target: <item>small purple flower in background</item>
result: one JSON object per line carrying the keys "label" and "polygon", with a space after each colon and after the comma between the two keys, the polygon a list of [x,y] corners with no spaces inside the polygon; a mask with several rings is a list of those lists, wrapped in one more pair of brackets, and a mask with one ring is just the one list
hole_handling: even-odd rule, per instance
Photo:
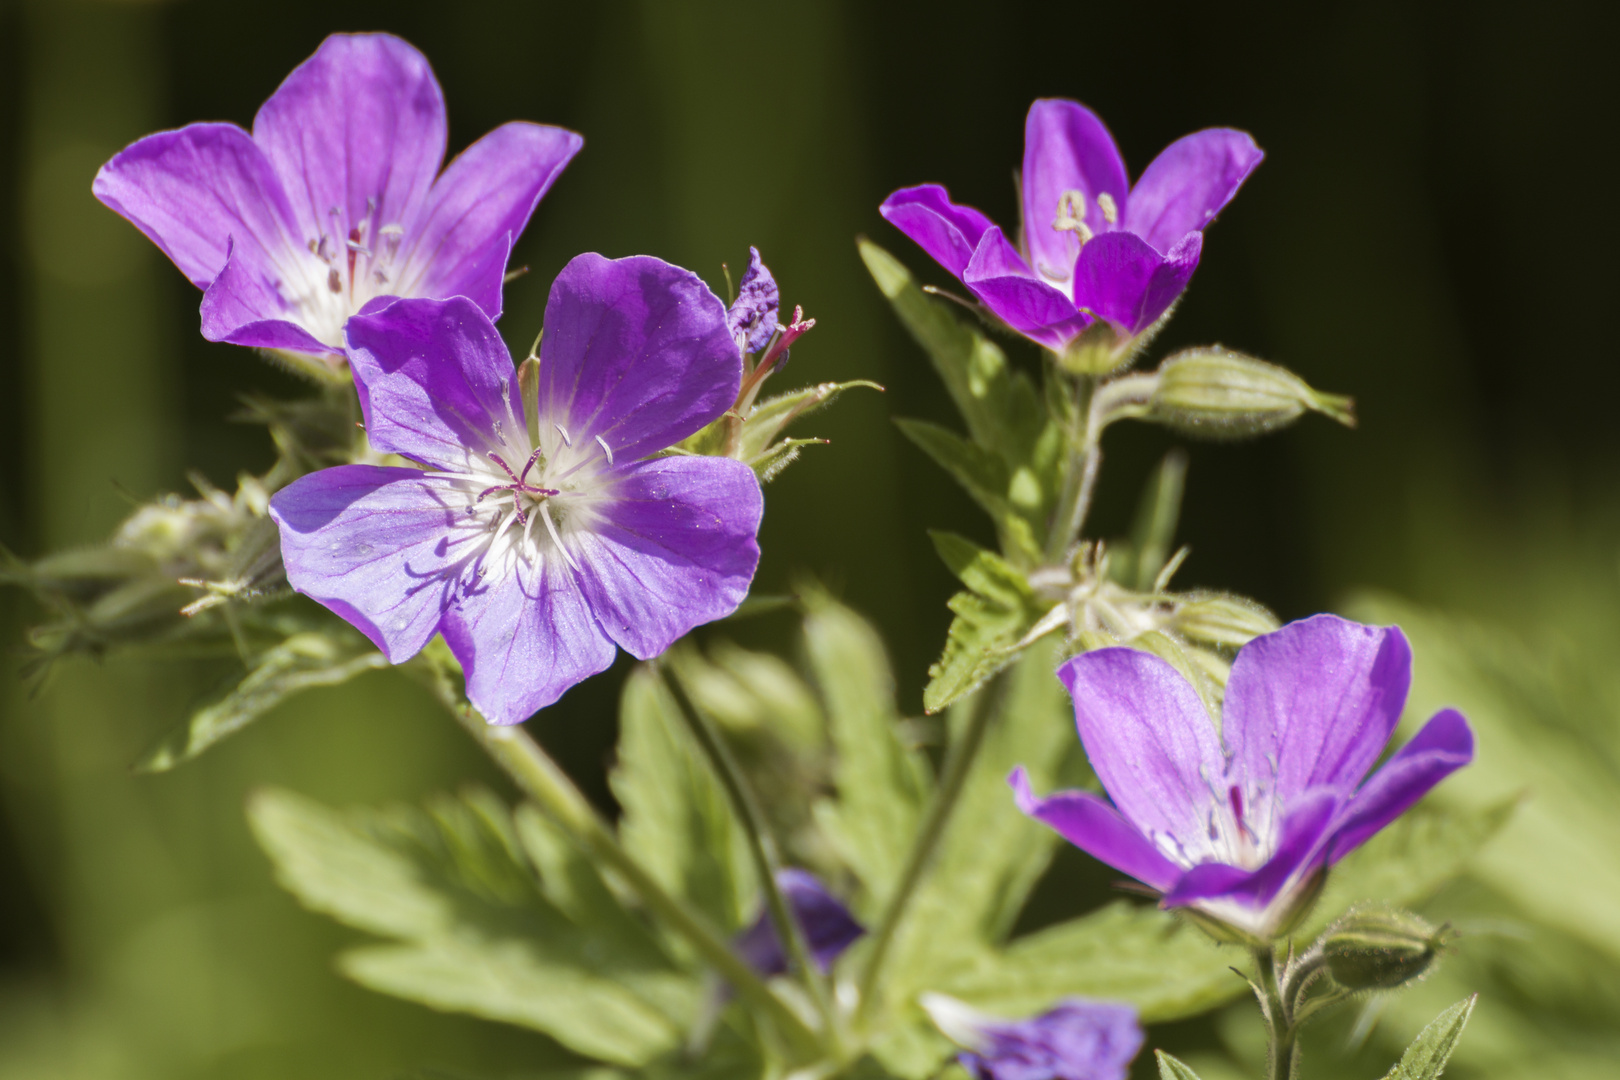
{"label": "small purple flower in background", "polygon": [[1135,1009],[1128,1005],[1075,998],[1064,1000],[1046,1013],[1023,1020],[1010,1020],[984,1014],[944,994],[923,994],[920,1001],[938,1028],[949,1038],[966,1049],[957,1059],[976,1080],[1123,1080],[1144,1039]]}
{"label": "small purple flower in background", "polygon": [[735,398],[741,369],[722,304],[694,274],[647,256],[612,260],[588,253],[569,262],[548,296],[536,398],[525,401],[507,349],[486,314],[470,299],[405,300],[347,323],[349,356],[372,448],[416,461],[427,469],[348,464],[303,476],[271,499],[289,582],[363,630],[392,663],[404,662],[440,632],[466,672],[468,698],[492,723],[519,723],[583,679],[610,666],[618,645],[642,660],[657,655],[692,627],[730,614],[745,597],[760,554],[756,539],[764,498],[752,468],[717,457],[654,456],[725,413]]}
{"label": "small purple flower in background", "polygon": [[1011,777],[1019,807],[1095,857],[1164,894],[1165,907],[1189,906],[1260,941],[1284,932],[1318,885],[1321,872],[1373,836],[1473,755],[1473,735],[1463,715],[1451,709],[1440,711],[1371,777],[1366,775],[1392,736],[1406,700],[1411,674],[1411,650],[1400,629],[1366,626],[1325,614],[1289,624],[1242,647],[1230,672],[1219,731],[1193,688],[1166,660],[1128,648],[1105,648],[1070,659],[1058,672],[1073,698],[1079,733],[1090,761],[1112,803],[1088,792],[1072,791],[1036,798],[1021,767]]}
{"label": "small purple flower in background", "polygon": [[510,249],[542,196],[583,143],[579,135],[560,128],[522,122],[504,124],[468,148],[439,175],[448,139],[443,95],[424,56],[403,40],[386,34],[332,35],[285,80],[255,116],[251,134],[230,123],[198,123],[143,138],[115,156],[99,172],[92,187],[98,199],[142,229],[204,293],[201,330],[207,339],[315,355],[334,365],[342,358],[344,321],[380,297],[469,297],[492,319],[501,315],[501,291]]}
{"label": "small purple flower in background", "polygon": [[[839,955],[866,932],[840,900],[831,894],[814,875],[799,869],[786,869],[777,874],[777,882],[788,905],[803,931],[813,959],[823,972],[828,970]],[[767,976],[785,973],[788,967],[785,952],[767,911],[736,939],[737,951],[756,970]]]}
{"label": "small purple flower in background", "polygon": [[1160,153],[1131,188],[1122,159],[1105,125],[1085,106],[1063,99],[1038,99],[1027,116],[1021,185],[1022,235],[1016,247],[980,210],[952,203],[944,186],[928,184],[896,191],[882,204],[881,213],[967,286],[990,311],[1023,336],[1060,352],[1097,318],[1107,322],[1119,339],[1131,339],[1157,322],[1185,289],[1200,256],[1203,229],[1225,205],[1264,156],[1246,132],[1211,128],[1182,138]]}

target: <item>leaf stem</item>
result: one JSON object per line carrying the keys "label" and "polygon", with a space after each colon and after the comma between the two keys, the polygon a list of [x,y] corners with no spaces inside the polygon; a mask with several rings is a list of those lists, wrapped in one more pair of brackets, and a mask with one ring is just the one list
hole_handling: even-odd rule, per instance
{"label": "leaf stem", "polygon": [[898,883],[883,910],[861,978],[853,1024],[858,1031],[873,1009],[888,954],[907,908],[922,881],[964,787],[991,721],[1000,710],[1003,682],[999,676],[981,691],[960,738],[952,743],[947,754],[943,776],[910,852]]}
{"label": "leaf stem", "polygon": [[742,824],[771,922],[784,946],[791,970],[802,980],[819,1015],[835,1058],[840,1057],[837,1019],[826,979],[814,959],[800,921],[794,916],[777,880],[783,866],[777,845],[758,802],[734,755],[708,716],[693,703],[678,678],[661,665],[660,675],[675,701],[683,719],[720,780]]}
{"label": "leaf stem", "polygon": [[465,701],[442,663],[428,662],[419,666],[439,701],[528,797],[534,801],[592,857],[618,874],[652,913],[683,937],[753,1008],[769,1018],[781,1036],[805,1057],[821,1056],[820,1041],[798,1015],[770,990],[758,973],[734,951],[729,942],[704,917],[664,889],[651,874],[620,845],[612,829],[563,770],[521,727],[492,726]]}

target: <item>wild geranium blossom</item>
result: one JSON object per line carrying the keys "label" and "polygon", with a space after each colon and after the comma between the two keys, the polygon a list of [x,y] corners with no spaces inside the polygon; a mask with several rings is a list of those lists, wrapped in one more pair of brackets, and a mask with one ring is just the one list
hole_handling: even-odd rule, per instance
{"label": "wild geranium blossom", "polygon": [[1134,1008],[1125,1004],[1076,998],[1064,1000],[1043,1014],[1018,1021],[988,1015],[944,994],[928,993],[919,1000],[936,1025],[948,1038],[965,1048],[957,1060],[977,1080],[1125,1080],[1129,1066],[1145,1040]]}
{"label": "wild geranium blossom", "polygon": [[999,319],[1036,343],[1060,352],[1098,318],[1108,323],[1119,338],[1131,339],[1157,322],[1183,292],[1199,260],[1203,229],[1225,205],[1264,156],[1247,132],[1212,128],[1181,138],[1160,153],[1131,188],[1122,159],[1106,127],[1088,108],[1067,99],[1041,99],[1033,103],[1027,117],[1021,185],[1022,231],[1016,243],[978,209],[952,203],[945,187],[931,183],[896,191],[881,205],[881,213],[952,273]]}
{"label": "wild geranium blossom", "polygon": [[[840,954],[867,932],[844,905],[812,873],[790,867],[779,872],[776,880],[792,913],[802,930],[812,958],[821,970],[827,971]],[[738,951],[757,971],[767,976],[781,974],[788,970],[786,953],[768,912],[763,912],[736,941]]]}
{"label": "wild geranium blossom", "polygon": [[504,124],[469,147],[440,175],[448,138],[444,97],[425,57],[405,41],[386,34],[333,35],[287,78],[257,113],[251,133],[229,123],[199,123],[142,138],[102,167],[92,187],[98,199],[142,229],[205,294],[201,307],[203,335],[212,340],[341,359],[344,322],[378,298],[467,296],[492,319],[500,317],[502,284],[511,247],[544,193],[583,144],[580,135],[560,128],[522,122]]}
{"label": "wild geranium blossom", "polygon": [[1130,648],[1106,648],[1074,657],[1058,670],[1074,701],[1079,735],[1111,803],[1088,792],[1072,791],[1036,798],[1021,768],[1010,777],[1020,807],[1090,854],[1162,893],[1164,907],[1188,906],[1262,941],[1283,932],[1314,892],[1322,872],[1398,817],[1439,781],[1472,759],[1473,735],[1463,715],[1449,708],[1438,713],[1372,776],[1366,775],[1389,741],[1405,703],[1411,676],[1411,649],[1399,628],[1366,626],[1325,614],[1289,624],[1242,647],[1231,670],[1218,730],[1192,686],[1168,662]]}
{"label": "wild geranium blossom", "polygon": [[760,485],[749,466],[723,457],[655,456],[718,417],[734,402],[741,361],[721,303],[695,275],[651,257],[611,260],[589,253],[570,261],[550,290],[533,397],[525,397],[505,346],[485,313],[471,299],[405,300],[347,323],[348,352],[371,446],[424,467],[342,466],[306,475],[271,500],[290,584],[356,625],[396,664],[410,658],[438,632],[465,668],[470,702],[494,723],[518,723],[612,661],[616,644],[642,660],[657,655],[693,626],[730,614],[745,596],[758,560],[757,531],[764,505]]}

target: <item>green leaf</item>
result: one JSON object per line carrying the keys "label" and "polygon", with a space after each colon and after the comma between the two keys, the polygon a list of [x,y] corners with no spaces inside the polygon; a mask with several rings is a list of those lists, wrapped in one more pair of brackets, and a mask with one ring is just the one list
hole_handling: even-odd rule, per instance
{"label": "green leaf", "polygon": [[925,296],[908,270],[882,247],[863,239],[857,244],[868,270],[906,328],[926,352],[963,417],[973,441],[1001,456],[1011,469],[1032,459],[1033,446],[1043,430],[1043,409],[1032,383],[1026,376],[1011,370],[1001,349],[951,311],[948,303]]}
{"label": "green leaf", "polygon": [[633,671],[622,692],[617,762],[609,781],[623,809],[619,832],[624,846],[666,889],[696,906],[724,931],[737,931],[753,913],[757,885],[741,824],[737,821],[725,793],[687,731],[675,702],[653,668],[644,666]]}
{"label": "green leaf", "polygon": [[987,1011],[1007,1015],[1027,1015],[1047,1009],[1059,998],[1074,994],[1129,1002],[1137,1007],[1146,1023],[1164,1022],[1198,1015],[1247,991],[1246,984],[1229,969],[1238,954],[1219,947],[1201,932],[1158,909],[1117,902],[1086,915],[1014,940],[1001,955],[940,985],[938,989]]}
{"label": "green leaf", "polygon": [[905,743],[885,648],[875,629],[859,615],[816,590],[808,590],[805,597],[808,609],[804,622],[804,640],[811,670],[822,697],[834,752],[833,779],[837,797],[817,804],[816,821],[866,889],[862,912],[876,914],[894,886],[915,833],[931,784],[925,758]]}
{"label": "green leaf", "polygon": [[1441,1076],[1455,1048],[1470,1017],[1477,999],[1476,994],[1455,1004],[1443,1012],[1422,1031],[1407,1049],[1399,1062],[1386,1076],[1384,1080],[1434,1080]]}
{"label": "green leaf", "polygon": [[930,681],[923,694],[926,712],[936,713],[975,688],[1017,658],[1016,646],[1045,612],[1022,573],[1001,557],[957,535],[934,531],[931,536],[942,560],[968,588],[947,602],[956,617],[951,624],[942,658],[929,669]]}
{"label": "green leaf", "polygon": [[187,723],[171,732],[141,758],[135,767],[138,772],[163,772],[191,760],[218,741],[238,731],[291,696],[311,688],[338,685],[364,672],[389,667],[386,657],[360,634],[342,626],[326,630],[297,633],[262,654],[245,677],[219,700],[195,711]]}
{"label": "green leaf", "polygon": [[[580,1053],[617,1065],[641,1065],[678,1046],[702,995],[698,981],[679,970],[599,882],[592,883],[568,855],[551,849],[544,860],[556,880],[542,881],[502,803],[486,793],[437,800],[427,809],[338,812],[288,792],[267,789],[252,796],[247,813],[256,836],[275,865],[277,879],[309,908],[392,942],[353,949],[339,956],[339,970],[369,988],[427,1005],[535,1028]],[[586,899],[600,910],[585,912]]]}
{"label": "green leaf", "polygon": [[1153,590],[1156,579],[1171,554],[1185,485],[1187,458],[1185,452],[1173,450],[1165,455],[1142,495],[1131,534],[1132,570],[1133,581],[1126,582],[1140,591]]}
{"label": "green leaf", "polygon": [[[904,434],[956,480],[991,518],[996,525],[1003,548],[1024,564],[1035,564],[1041,556],[1035,530],[1041,525],[1044,500],[1038,481],[1015,483],[1005,462],[989,450],[962,439],[945,428],[929,422],[902,418],[894,421]],[[1027,469],[1019,475],[1027,478],[1031,475]]]}
{"label": "green leaf", "polygon": [[1154,1050],[1159,1070],[1160,1080],[1200,1080],[1198,1074],[1190,1067],[1176,1058],[1159,1050]]}

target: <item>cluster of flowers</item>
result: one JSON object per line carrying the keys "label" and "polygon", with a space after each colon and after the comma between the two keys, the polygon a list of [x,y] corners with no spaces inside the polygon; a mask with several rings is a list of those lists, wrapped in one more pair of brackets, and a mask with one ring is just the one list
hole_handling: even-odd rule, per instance
{"label": "cluster of flowers", "polygon": [[[93,191],[148,235],[201,290],[204,337],[279,352],[310,370],[354,380],[371,457],[297,478],[269,500],[290,584],[362,630],[394,664],[407,660],[440,634],[466,672],[468,698],[491,723],[517,724],[611,662],[617,648],[651,659],[694,627],[731,613],[747,594],[759,557],[760,481],[745,462],[681,450],[679,443],[746,406],[809,320],[780,321],[778,288],[756,253],[729,309],[696,275],[652,257],[577,256],[552,284],[539,349],[516,367],[495,328],[512,242],[583,140],[564,129],[517,122],[495,129],[440,171],[447,140],[444,99],[424,56],[388,35],[332,36],[264,104],[251,129],[204,123],[142,139],[106,163]],[[1167,661],[1123,647],[1073,657],[1058,672],[1072,696],[1081,739],[1108,797],[1078,791],[1036,797],[1021,770],[1010,777],[1018,807],[1096,857],[1239,940],[1263,944],[1288,931],[1330,867],[1472,757],[1472,733],[1459,713],[1444,711],[1364,783],[1394,731],[1409,685],[1411,653],[1401,632],[1319,615],[1253,641],[1237,654],[1218,727],[1191,686]],[[1029,111],[1021,186],[1023,222],[1016,244],[984,215],[930,184],[894,192],[881,212],[963,282],[990,316],[1056,353],[1103,329],[1116,350],[1152,331],[1183,291],[1200,257],[1203,230],[1263,157],[1246,133],[1210,129],[1174,142],[1131,187],[1118,151],[1098,117],[1073,101],[1040,100]],[[980,1080],[1121,1077],[1143,1038],[1129,1007],[1072,1000],[1030,1021],[1001,1021],[932,995],[924,1004]],[[815,878],[793,870],[780,883],[819,963],[828,965],[865,931]],[[773,926],[763,920],[738,941],[739,952],[765,975],[787,969]]]}

